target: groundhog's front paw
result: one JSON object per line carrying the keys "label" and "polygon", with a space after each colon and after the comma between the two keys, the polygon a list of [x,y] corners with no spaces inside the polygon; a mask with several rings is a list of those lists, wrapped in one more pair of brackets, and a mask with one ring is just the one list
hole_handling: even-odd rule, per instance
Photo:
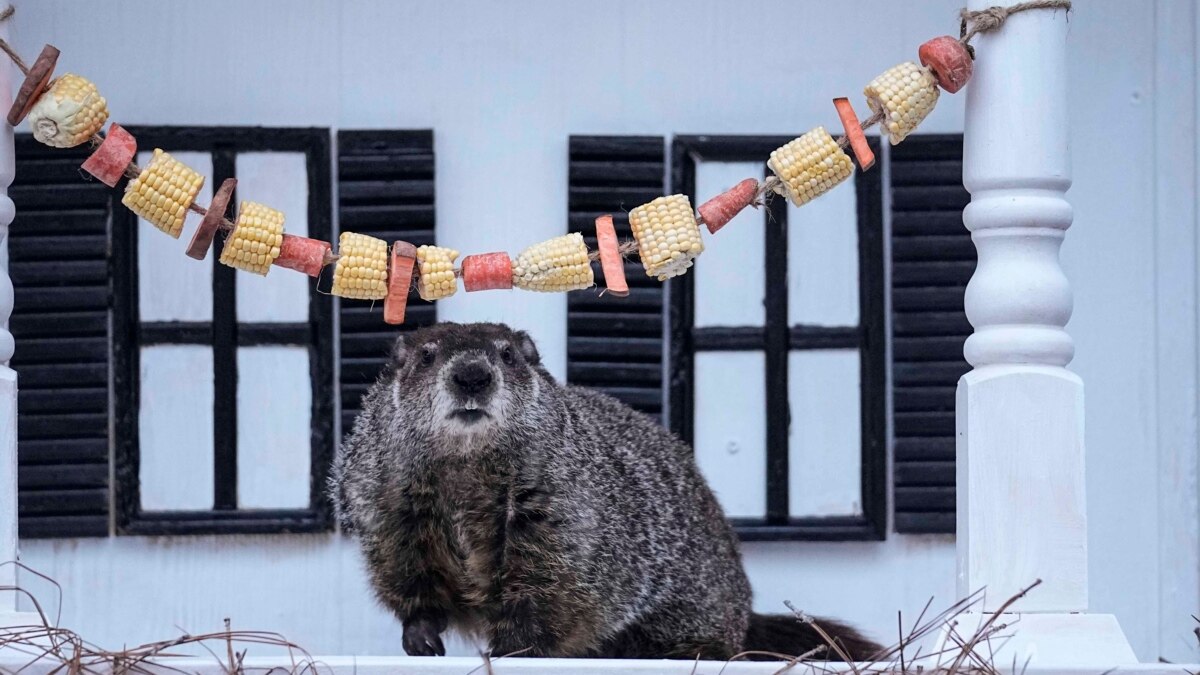
{"label": "groundhog's front paw", "polygon": [[404,623],[403,636],[403,644],[406,654],[414,656],[445,656],[445,649],[440,634],[442,628],[436,620],[430,617],[423,616],[411,618]]}

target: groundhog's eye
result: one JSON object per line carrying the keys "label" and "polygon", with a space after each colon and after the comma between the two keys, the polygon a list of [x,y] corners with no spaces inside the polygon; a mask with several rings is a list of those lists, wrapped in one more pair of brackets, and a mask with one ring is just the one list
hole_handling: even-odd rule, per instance
{"label": "groundhog's eye", "polygon": [[434,348],[430,346],[424,346],[421,351],[421,363],[424,365],[432,365],[436,358],[436,352]]}
{"label": "groundhog's eye", "polygon": [[514,361],[514,354],[511,346],[506,346],[502,348],[500,352],[500,356],[503,362],[508,365],[512,365]]}

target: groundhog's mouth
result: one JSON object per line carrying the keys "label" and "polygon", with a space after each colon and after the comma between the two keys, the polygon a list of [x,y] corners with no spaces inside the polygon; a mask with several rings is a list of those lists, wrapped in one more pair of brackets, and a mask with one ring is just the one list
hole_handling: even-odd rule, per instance
{"label": "groundhog's mouth", "polygon": [[460,409],[452,412],[449,417],[455,420],[463,423],[472,424],[491,416],[484,411],[479,409]]}

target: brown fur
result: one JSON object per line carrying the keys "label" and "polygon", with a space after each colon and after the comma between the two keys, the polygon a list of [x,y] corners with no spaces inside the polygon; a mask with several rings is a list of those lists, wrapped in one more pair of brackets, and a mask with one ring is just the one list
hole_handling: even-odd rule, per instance
{"label": "brown fur", "polygon": [[[341,524],[358,535],[377,596],[404,623],[404,648],[408,654],[443,654],[440,634],[451,627],[485,636],[493,654],[725,659],[744,649],[767,649],[798,655],[812,646],[809,626],[751,614],[749,585],[742,568],[737,539],[696,466],[691,449],[649,417],[595,391],[558,385],[543,368],[529,336],[497,324],[440,324],[399,339],[393,361],[367,395],[353,429],[336,458],[330,487]],[[842,624],[828,623],[857,658],[874,651],[875,646]]]}

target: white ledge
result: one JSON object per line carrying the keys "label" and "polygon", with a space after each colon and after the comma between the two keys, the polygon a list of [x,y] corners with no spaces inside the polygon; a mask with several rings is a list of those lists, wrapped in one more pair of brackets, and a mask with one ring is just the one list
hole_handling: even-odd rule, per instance
{"label": "white ledge", "polygon": [[[311,665],[282,658],[247,657],[243,664],[246,675],[281,675],[292,672],[304,675],[480,675],[489,672],[480,657],[314,656]],[[508,675],[631,673],[642,675],[719,675],[773,674],[781,672],[782,662],[741,662],[729,663],[712,661],[508,658],[492,661],[491,672]],[[1027,675],[1179,675],[1185,672],[1200,672],[1200,664],[1175,664],[1151,663],[1126,666],[1114,669],[1017,667],[997,665],[997,672],[1007,675],[1023,672]],[[166,675],[189,673],[196,675],[228,675],[228,669],[214,658],[192,658],[158,659],[139,666],[139,672]],[[62,666],[59,662],[47,659],[30,666],[28,659],[0,656],[0,672],[20,672],[24,675],[47,675]],[[853,671],[849,664],[835,663],[797,664],[784,672],[800,675],[826,675]],[[899,665],[856,664],[859,673],[901,673]],[[85,671],[92,674],[113,672],[109,668],[91,667]]]}

